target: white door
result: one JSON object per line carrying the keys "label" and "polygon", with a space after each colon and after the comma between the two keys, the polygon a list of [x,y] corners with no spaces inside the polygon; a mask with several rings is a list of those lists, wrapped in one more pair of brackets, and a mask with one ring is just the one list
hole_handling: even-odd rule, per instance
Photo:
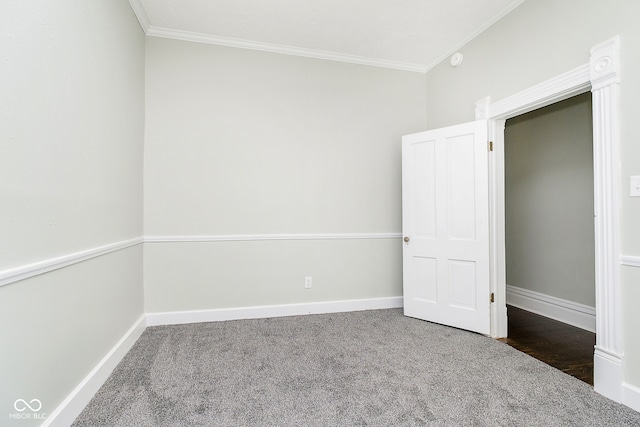
{"label": "white door", "polygon": [[404,136],[402,146],[403,267],[404,315],[485,334],[490,334],[489,246],[487,121],[478,121]]}

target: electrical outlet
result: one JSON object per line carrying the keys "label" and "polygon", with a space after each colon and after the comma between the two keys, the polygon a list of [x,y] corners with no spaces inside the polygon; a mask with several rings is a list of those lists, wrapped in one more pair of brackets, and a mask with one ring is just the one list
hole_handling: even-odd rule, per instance
{"label": "electrical outlet", "polygon": [[312,278],[311,276],[307,276],[306,278],[305,276],[304,287],[305,289],[309,289],[312,288]]}

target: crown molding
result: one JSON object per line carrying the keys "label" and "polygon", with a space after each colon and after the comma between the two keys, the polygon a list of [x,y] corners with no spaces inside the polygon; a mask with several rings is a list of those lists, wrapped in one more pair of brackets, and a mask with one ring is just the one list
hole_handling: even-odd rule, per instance
{"label": "crown molding", "polygon": [[511,3],[499,11],[466,37],[446,51],[446,53],[428,65],[371,58],[312,49],[225,37],[155,26],[151,25],[148,17],[140,0],[128,0],[145,34],[149,36],[238,48],[326,60],[405,71],[421,73],[426,73],[482,33],[525,1],[521,0]]}
{"label": "crown molding", "polygon": [[140,0],[129,0],[132,9],[137,18],[140,25],[145,34],[147,33],[150,27],[150,22],[144,8],[140,2]]}
{"label": "crown molding", "polygon": [[281,54],[304,57],[326,60],[405,71],[423,73],[427,71],[426,67],[420,64],[409,63],[377,59],[325,51],[282,45],[209,35],[201,33],[178,30],[154,26],[150,26],[145,32],[148,36],[202,43]]}

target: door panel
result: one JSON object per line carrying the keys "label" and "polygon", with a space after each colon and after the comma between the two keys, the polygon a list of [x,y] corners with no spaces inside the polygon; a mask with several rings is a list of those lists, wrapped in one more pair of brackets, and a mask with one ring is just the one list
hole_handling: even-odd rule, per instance
{"label": "door panel", "polygon": [[487,126],[485,120],[404,136],[403,139],[403,234],[410,239],[404,243],[403,266],[404,307],[405,315],[487,334],[490,326],[489,300],[488,177]]}
{"label": "door panel", "polygon": [[435,141],[431,141],[420,144],[416,144],[414,150],[414,170],[416,174],[415,184],[416,206],[416,210],[421,213],[416,219],[416,233],[428,237],[435,237],[436,227],[435,190]]}
{"label": "door panel", "polygon": [[449,238],[454,239],[475,240],[475,223],[474,219],[475,211],[475,191],[474,139],[468,135],[447,139],[447,170],[448,206]]}
{"label": "door panel", "polygon": [[415,256],[413,260],[415,271],[415,281],[421,284],[416,291],[416,297],[432,303],[437,302],[437,260],[434,258],[430,258]]}

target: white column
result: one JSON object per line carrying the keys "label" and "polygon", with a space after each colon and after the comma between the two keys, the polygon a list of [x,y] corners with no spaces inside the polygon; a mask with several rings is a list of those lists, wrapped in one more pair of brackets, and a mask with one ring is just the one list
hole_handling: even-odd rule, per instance
{"label": "white column", "polygon": [[595,246],[596,314],[596,343],[594,361],[594,376],[595,390],[613,400],[620,402],[622,397],[622,362],[623,358],[620,285],[619,192],[620,175],[619,168],[619,137],[618,114],[620,72],[619,74],[619,38],[615,37],[591,48],[590,67],[590,77],[592,88],[593,118],[594,172],[595,198],[594,203]]}

